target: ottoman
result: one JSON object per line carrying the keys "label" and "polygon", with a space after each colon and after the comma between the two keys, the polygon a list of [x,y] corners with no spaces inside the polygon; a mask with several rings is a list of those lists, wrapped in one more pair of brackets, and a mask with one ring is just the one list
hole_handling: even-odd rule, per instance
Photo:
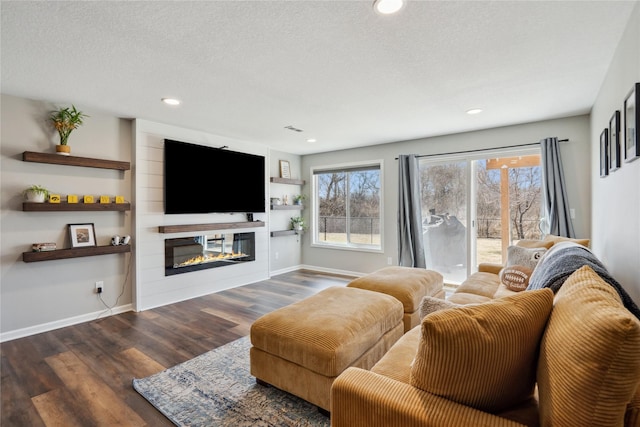
{"label": "ottoman", "polygon": [[445,299],[445,293],[443,286],[443,276],[435,271],[418,268],[394,266],[383,268],[354,280],[346,286],[370,290],[393,296],[403,304],[404,310],[403,320],[405,333],[420,324],[419,310],[420,304],[424,296],[430,296]]}
{"label": "ottoman", "polygon": [[297,396],[325,410],[330,412],[330,390],[334,379],[348,367],[371,368],[403,334],[403,306],[397,299],[385,294],[355,288],[331,287],[301,301],[276,310],[261,317],[252,324],[250,332],[252,347],[250,351],[250,365],[251,373],[259,383],[266,383]]}

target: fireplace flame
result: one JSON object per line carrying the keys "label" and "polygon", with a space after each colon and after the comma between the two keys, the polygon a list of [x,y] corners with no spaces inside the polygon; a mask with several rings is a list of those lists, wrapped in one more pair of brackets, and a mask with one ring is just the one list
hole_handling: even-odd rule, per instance
{"label": "fireplace flame", "polygon": [[218,261],[222,260],[226,260],[240,258],[247,256],[247,255],[241,252],[231,252],[229,253],[222,253],[212,254],[210,253],[193,257],[184,261],[180,263],[174,264],[173,268],[176,268]]}

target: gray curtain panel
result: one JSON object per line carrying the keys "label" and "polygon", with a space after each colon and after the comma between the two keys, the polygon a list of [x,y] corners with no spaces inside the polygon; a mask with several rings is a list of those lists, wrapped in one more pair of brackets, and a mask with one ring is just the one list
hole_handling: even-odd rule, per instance
{"label": "gray curtain panel", "polygon": [[571,238],[575,237],[573,225],[571,220],[567,196],[562,163],[558,139],[555,137],[544,139],[540,141],[544,183],[544,203],[549,223],[549,229],[547,233]]}
{"label": "gray curtain panel", "polygon": [[399,155],[399,188],[398,211],[398,234],[399,266],[426,268],[423,237],[420,189],[420,177],[418,165],[418,161],[416,155]]}

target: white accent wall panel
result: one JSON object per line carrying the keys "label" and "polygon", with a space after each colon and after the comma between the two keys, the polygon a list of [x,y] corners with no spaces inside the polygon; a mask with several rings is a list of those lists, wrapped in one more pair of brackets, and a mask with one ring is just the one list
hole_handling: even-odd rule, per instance
{"label": "white accent wall panel", "polygon": [[[211,214],[165,215],[163,199],[163,146],[165,138],[214,147],[228,146],[230,150],[265,156],[265,195],[267,193],[269,162],[268,149],[261,145],[143,120],[135,120],[134,125],[133,163],[135,200],[134,213],[134,224],[136,239],[134,247],[135,257],[135,279],[134,306],[136,310],[144,310],[216,292],[269,278],[269,234],[268,213],[254,214],[254,220],[264,221],[264,227],[238,228],[228,232],[254,232],[256,248],[255,261],[234,265],[197,271],[170,276],[164,274],[164,239],[193,236],[195,233],[159,233],[159,226],[186,224],[246,222],[245,214]],[[225,230],[216,230],[208,234],[225,232]]]}

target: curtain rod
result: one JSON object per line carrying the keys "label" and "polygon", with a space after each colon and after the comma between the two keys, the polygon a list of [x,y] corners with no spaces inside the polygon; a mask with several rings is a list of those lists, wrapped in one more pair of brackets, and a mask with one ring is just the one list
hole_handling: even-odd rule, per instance
{"label": "curtain rod", "polygon": [[[498,147],[482,149],[469,150],[453,152],[419,155],[415,156],[418,158],[436,156],[440,156],[458,154],[473,153],[487,151],[491,151],[501,149],[515,148],[539,145],[541,142],[534,142],[536,143],[531,143]],[[569,142],[569,139],[561,139],[557,142]],[[397,156],[394,160],[398,160]]]}

